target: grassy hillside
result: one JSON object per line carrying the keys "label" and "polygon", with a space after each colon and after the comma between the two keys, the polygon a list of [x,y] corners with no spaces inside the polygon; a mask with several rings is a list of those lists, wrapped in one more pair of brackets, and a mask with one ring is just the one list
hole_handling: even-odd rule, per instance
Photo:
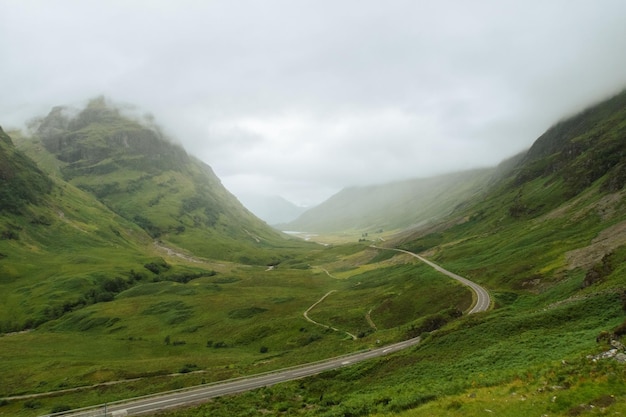
{"label": "grassy hillside", "polygon": [[144,229],[150,236],[207,258],[266,264],[278,261],[271,249],[277,247],[287,248],[293,244],[248,212],[222,185],[209,166],[188,155],[184,149],[167,138],[151,121],[131,119],[101,98],[93,100],[75,115],[60,107],[55,108],[40,122],[30,148],[25,146],[26,152],[41,143],[40,153],[49,152],[57,159],[50,175],[59,175],[62,179],[94,196],[115,213]]}
{"label": "grassy hillside", "polygon": [[50,192],[51,186],[51,182],[45,174],[27,157],[21,152],[16,149],[10,137],[0,128],[0,213],[19,213],[29,204],[36,204],[42,200],[46,194]]}
{"label": "grassy hillside", "polygon": [[[125,184],[96,200],[89,187],[99,184],[89,172],[67,177],[70,164],[35,140],[21,142],[43,171],[50,172],[51,190],[21,213],[3,213],[2,224],[17,232],[19,238],[0,240],[2,277],[2,314],[6,328],[23,329],[24,320],[43,314],[38,307],[61,305],[60,313],[39,322],[36,330],[0,337],[0,386],[4,397],[49,392],[115,381],[120,383],[34,397],[0,400],[0,415],[30,416],[270,370],[368,348],[419,335],[423,342],[413,349],[301,380],[211,401],[203,406],[160,414],[175,417],[251,415],[328,416],[473,416],[482,415],[529,416],[617,415],[626,413],[626,367],[615,359],[597,356],[614,348],[626,333],[626,209],[621,176],[626,115],[626,92],[548,129],[525,155],[510,160],[498,171],[501,177],[461,203],[453,197],[442,197],[447,214],[439,222],[399,235],[385,244],[413,250],[489,288],[493,299],[493,310],[470,316],[459,315],[472,303],[470,291],[405,254],[371,248],[369,242],[330,246],[286,244],[288,251],[253,240],[255,251],[243,252],[250,242],[239,245],[243,255],[277,260],[270,266],[209,259],[200,247],[208,213],[191,210],[200,220],[190,233],[179,201],[147,211],[161,232],[157,246],[149,228],[128,214],[147,206],[129,200],[145,198],[128,190],[127,170],[118,168],[102,175],[106,183]],[[302,313],[328,293],[309,313],[310,318],[337,331],[306,321]],[[167,168],[166,175],[182,185],[179,168]],[[142,190],[154,196],[152,178],[141,183]],[[77,294],[92,302],[61,304]],[[167,250],[169,246],[186,249],[187,258]],[[168,226],[182,223],[186,230],[178,232]],[[112,158],[118,166],[128,154]],[[213,229],[231,231],[226,222]],[[82,161],[92,150],[82,150]]]}
{"label": "grassy hillside", "polygon": [[2,231],[0,242],[0,286],[0,332],[8,332],[30,329],[74,311],[93,304],[110,301],[119,292],[142,283],[210,273],[212,268],[180,265],[180,260],[169,260],[167,271],[150,268],[151,264],[164,265],[165,252],[154,245],[150,236],[138,226],[113,212],[90,195],[57,177],[49,177],[37,169],[33,170],[34,162],[20,154],[18,161],[30,161],[22,166],[13,166],[14,178],[30,178],[35,174],[45,186],[45,192],[37,192],[35,187],[26,188],[36,197],[21,202],[19,211],[7,210],[0,211],[0,227]]}
{"label": "grassy hillside", "polygon": [[448,214],[454,207],[482,191],[487,186],[495,170],[483,169],[439,176],[431,178],[415,179],[365,187],[353,187],[344,189],[321,204],[307,211],[294,221],[282,226],[285,230],[295,230],[311,232],[333,232],[356,231],[370,233],[381,231],[398,230],[434,222]]}
{"label": "grassy hillside", "polygon": [[[122,380],[120,384],[47,396],[7,401],[0,411],[13,415],[35,415],[64,406],[77,407],[265,371],[360,350],[403,339],[417,331],[427,317],[438,316],[453,318],[452,310],[465,309],[471,301],[471,293],[451,280],[446,280],[406,255],[377,261],[377,251],[356,245],[346,253],[346,248],[321,248],[309,255],[309,260],[323,262],[325,268],[298,269],[281,266],[274,268],[225,265],[215,275],[196,278],[186,283],[166,281],[145,282],[122,291],[111,300],[70,312],[29,332],[0,337],[0,385],[3,396],[33,394]],[[333,331],[306,321],[302,313],[332,289],[332,295],[308,313],[317,322],[339,329]],[[423,291],[439,295],[435,300],[413,303],[415,293]],[[359,335],[355,341],[347,333]]]}
{"label": "grassy hillside", "polygon": [[0,327],[2,333],[31,329],[92,305],[110,301],[122,291],[148,283],[164,281],[184,282],[215,273],[214,262],[234,259],[247,263],[274,264],[292,256],[289,252],[306,244],[284,238],[246,211],[232,195],[226,191],[208,166],[188,156],[182,148],[167,141],[155,127],[129,119],[100,99],[95,99],[83,110],[73,115],[58,107],[40,121],[36,135],[32,138],[16,132],[14,139],[20,150],[8,135],[0,131]]}

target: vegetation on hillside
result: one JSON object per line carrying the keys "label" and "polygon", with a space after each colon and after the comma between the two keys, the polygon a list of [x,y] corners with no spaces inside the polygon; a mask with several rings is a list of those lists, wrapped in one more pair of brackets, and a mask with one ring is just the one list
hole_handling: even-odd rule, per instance
{"label": "vegetation on hillside", "polygon": [[382,231],[396,231],[420,225],[435,223],[447,215],[458,205],[483,191],[493,179],[495,171],[491,169],[478,169],[469,171],[444,175],[428,178],[421,178],[362,187],[352,187],[344,189],[318,206],[308,210],[295,220],[282,227],[288,230],[300,230],[310,232],[338,233],[348,231],[371,233]]}
{"label": "vegetation on hillside", "polygon": [[[27,157],[23,153],[16,149],[10,137],[0,128],[0,212],[6,212],[14,214],[23,214],[27,205],[40,203],[51,190],[53,184],[44,173]],[[8,237],[11,231],[5,230],[1,232]]]}
{"label": "vegetation on hillside", "polygon": [[[371,247],[369,242],[325,246],[292,242],[256,224],[200,163],[177,151],[163,170],[144,161],[155,156],[130,149],[108,149],[112,142],[141,136],[161,144],[158,131],[130,120],[97,100],[80,116],[44,119],[37,138],[21,141],[21,149],[33,158],[52,185],[37,193],[39,204],[26,199],[26,210],[0,212],[1,225],[16,236],[0,240],[0,324],[3,332],[30,330],[0,337],[0,395],[44,394],[30,398],[0,400],[0,414],[30,416],[251,374],[369,348],[420,335],[423,343],[411,349],[305,379],[211,401],[199,407],[162,413],[172,417],[252,415],[326,416],[531,415],[569,416],[626,413],[626,369],[615,353],[626,355],[620,341],[626,333],[626,217],[623,173],[626,92],[550,128],[526,154],[510,160],[497,171],[500,179],[485,183],[448,209],[442,220],[378,243],[413,250],[491,290],[493,310],[467,317],[459,314],[471,305],[470,291],[407,255]],[[81,389],[51,396],[45,393],[69,388]],[[308,315],[322,326],[309,322],[302,315],[309,308]],[[115,385],[86,386],[118,380]]]}
{"label": "vegetation on hillside", "polygon": [[266,264],[279,260],[271,249],[277,247],[287,248],[295,245],[252,215],[222,185],[209,166],[187,154],[184,149],[167,138],[151,120],[134,120],[107,102],[102,96],[89,102],[85,108],[74,115],[62,107],[56,107],[35,125],[36,129],[35,141],[40,140],[46,150],[59,160],[58,169],[64,180],[91,194],[117,214],[139,226],[152,237],[190,251],[199,256],[211,259],[223,259],[254,264]]}
{"label": "vegetation on hillside", "polygon": [[564,181],[561,190],[562,197],[569,198],[578,195],[602,177],[601,186],[602,192],[615,192],[621,190],[626,182],[626,119],[624,115],[626,104],[626,91],[615,96],[557,124],[544,133],[533,145],[528,152],[516,175],[514,183],[519,186],[538,177],[558,179]]}

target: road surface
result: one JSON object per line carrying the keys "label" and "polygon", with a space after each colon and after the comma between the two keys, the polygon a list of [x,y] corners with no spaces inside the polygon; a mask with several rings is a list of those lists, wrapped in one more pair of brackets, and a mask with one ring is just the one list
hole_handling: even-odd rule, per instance
{"label": "road surface", "polygon": [[[108,404],[105,412],[105,406],[94,407],[47,415],[52,416],[92,417],[102,416],[113,417],[148,415],[163,410],[200,404],[212,398],[239,393],[283,382],[299,379],[385,355],[420,344],[420,337],[411,339],[382,347],[312,363],[248,377],[194,387],[187,389],[169,392],[158,395],[147,396],[121,402]],[[417,258],[442,273],[470,287],[476,296],[476,302],[467,314],[486,311],[489,307],[491,302],[488,292],[484,288],[469,280],[442,268],[438,265],[414,253],[400,249],[389,249],[406,253]]]}
{"label": "road surface", "polygon": [[473,307],[469,310],[468,314],[483,312],[489,309],[491,302],[490,296],[487,290],[481,286],[465,278],[446,270],[438,265],[410,251],[399,249],[390,249],[409,254],[430,266],[436,270],[456,280],[469,287],[474,292],[476,299]]}

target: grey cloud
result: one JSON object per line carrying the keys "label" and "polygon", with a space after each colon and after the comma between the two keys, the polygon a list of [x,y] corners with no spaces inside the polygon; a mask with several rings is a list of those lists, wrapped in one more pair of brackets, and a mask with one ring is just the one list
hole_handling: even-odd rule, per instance
{"label": "grey cloud", "polygon": [[150,113],[191,152],[209,163],[235,193],[252,189],[312,202],[342,187],[445,172],[475,166],[492,165],[530,145],[539,134],[557,120],[626,87],[626,24],[626,3],[618,0],[580,1],[551,0],[522,2],[510,0],[452,1],[286,1],[155,1],[99,2],[26,0],[0,3],[0,51],[3,57],[2,76],[7,82],[0,99],[1,125],[18,125],[58,104],[77,104],[102,93],[116,101],[132,103]]}

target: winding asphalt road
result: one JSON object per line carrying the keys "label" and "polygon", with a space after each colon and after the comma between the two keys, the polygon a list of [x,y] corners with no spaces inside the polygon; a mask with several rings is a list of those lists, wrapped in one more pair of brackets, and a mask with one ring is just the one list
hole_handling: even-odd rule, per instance
{"label": "winding asphalt road", "polygon": [[[487,290],[483,287],[465,278],[446,270],[440,266],[412,252],[400,249],[390,249],[408,254],[416,258],[430,266],[436,270],[456,280],[469,287],[474,293],[476,298],[473,307],[469,310],[467,314],[471,314],[481,312],[488,310],[491,304],[490,296]],[[381,249],[376,247],[374,248]]]}
{"label": "winding asphalt road", "polygon": [[[175,391],[108,404],[105,411],[104,406],[86,408],[81,410],[76,410],[50,415],[57,416],[88,417],[104,416],[113,417],[147,415],[168,409],[200,404],[212,398],[239,393],[283,382],[300,379],[327,371],[347,366],[366,360],[385,355],[420,344],[420,338],[418,337],[382,347],[308,364],[284,369],[277,371],[210,384],[203,385],[187,389]],[[490,306],[490,296],[484,288],[473,282],[444,269],[438,265],[414,253],[400,249],[379,248],[374,246],[374,248],[384,250],[393,250],[405,253],[415,257],[440,272],[468,286],[475,293],[475,302],[468,314],[486,311]]]}

